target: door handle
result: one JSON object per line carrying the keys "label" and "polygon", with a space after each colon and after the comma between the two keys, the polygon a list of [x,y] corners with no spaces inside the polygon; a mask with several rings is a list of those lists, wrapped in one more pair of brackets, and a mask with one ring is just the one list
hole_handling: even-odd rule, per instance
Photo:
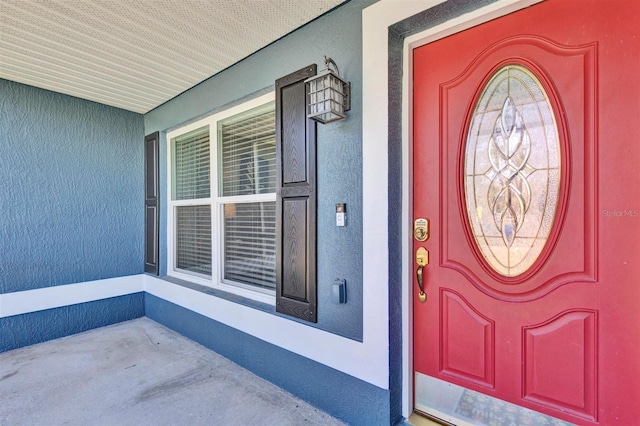
{"label": "door handle", "polygon": [[423,270],[424,266],[419,264],[416,273],[419,289],[419,294],[418,294],[420,303],[424,303],[426,300],[426,293],[424,292],[423,277]]}
{"label": "door handle", "polygon": [[419,300],[422,304],[425,302],[427,297],[424,291],[424,287],[423,278],[424,273],[423,269],[429,262],[429,252],[424,247],[420,247],[416,252],[416,262],[418,265],[416,272],[416,276],[418,284],[419,290]]}

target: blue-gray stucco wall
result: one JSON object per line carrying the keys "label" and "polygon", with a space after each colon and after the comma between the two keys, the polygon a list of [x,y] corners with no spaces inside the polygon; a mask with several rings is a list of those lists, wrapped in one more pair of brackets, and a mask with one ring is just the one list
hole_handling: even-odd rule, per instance
{"label": "blue-gray stucco wall", "polygon": [[[145,133],[149,134],[157,130],[164,132],[243,100],[274,90],[274,83],[276,79],[313,63],[324,69],[323,54],[332,57],[338,65],[341,75],[352,84],[351,110],[346,121],[325,125],[318,125],[317,143],[318,205],[317,251],[318,281],[318,323],[313,326],[356,340],[362,340],[363,319],[362,314],[362,272],[363,266],[362,243],[362,10],[376,0],[352,0],[344,5],[310,23],[150,112],[145,115]],[[330,301],[330,289],[335,278],[344,278],[347,284],[347,304],[335,304]],[[161,276],[167,272],[166,250],[166,203],[162,203],[161,215],[165,220],[161,220]],[[337,227],[335,221],[335,203],[347,203],[347,227]],[[161,147],[161,187],[166,188],[167,149],[164,142]]]}
{"label": "blue-gray stucco wall", "polygon": [[30,345],[55,339],[144,316],[144,304],[145,292],[132,294],[93,301],[18,315],[0,318],[0,353]]}
{"label": "blue-gray stucco wall", "polygon": [[0,79],[0,283],[0,294],[141,273],[143,269],[143,181],[144,177],[143,150],[144,127],[142,115],[84,100]]}

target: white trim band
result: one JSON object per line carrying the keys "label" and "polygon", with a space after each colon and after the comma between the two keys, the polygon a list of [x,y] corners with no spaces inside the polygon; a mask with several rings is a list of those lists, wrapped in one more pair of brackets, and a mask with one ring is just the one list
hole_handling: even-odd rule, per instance
{"label": "white trim band", "polygon": [[143,274],[99,280],[23,291],[0,294],[0,318],[29,313],[66,306],[126,295],[144,291],[144,285]]}

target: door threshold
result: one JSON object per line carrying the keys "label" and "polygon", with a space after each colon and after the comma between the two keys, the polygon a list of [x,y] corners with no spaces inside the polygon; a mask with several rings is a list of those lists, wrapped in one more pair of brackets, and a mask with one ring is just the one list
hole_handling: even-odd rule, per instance
{"label": "door threshold", "polygon": [[407,420],[406,423],[413,426],[432,426],[436,425],[439,426],[443,425],[446,426],[452,424],[436,418],[422,412],[414,411]]}
{"label": "door threshold", "polygon": [[437,424],[465,426],[514,425],[537,425],[574,426],[574,424],[567,421],[558,419],[506,401],[472,390],[420,373],[416,371],[415,390],[416,394],[415,407],[416,412],[423,414],[433,419],[442,422]]}

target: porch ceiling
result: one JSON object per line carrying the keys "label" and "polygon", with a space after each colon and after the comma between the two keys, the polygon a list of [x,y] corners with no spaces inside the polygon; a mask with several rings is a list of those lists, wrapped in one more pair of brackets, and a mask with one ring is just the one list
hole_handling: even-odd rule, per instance
{"label": "porch ceiling", "polygon": [[346,0],[62,0],[0,0],[0,78],[14,81],[140,113],[145,113],[335,7]]}

